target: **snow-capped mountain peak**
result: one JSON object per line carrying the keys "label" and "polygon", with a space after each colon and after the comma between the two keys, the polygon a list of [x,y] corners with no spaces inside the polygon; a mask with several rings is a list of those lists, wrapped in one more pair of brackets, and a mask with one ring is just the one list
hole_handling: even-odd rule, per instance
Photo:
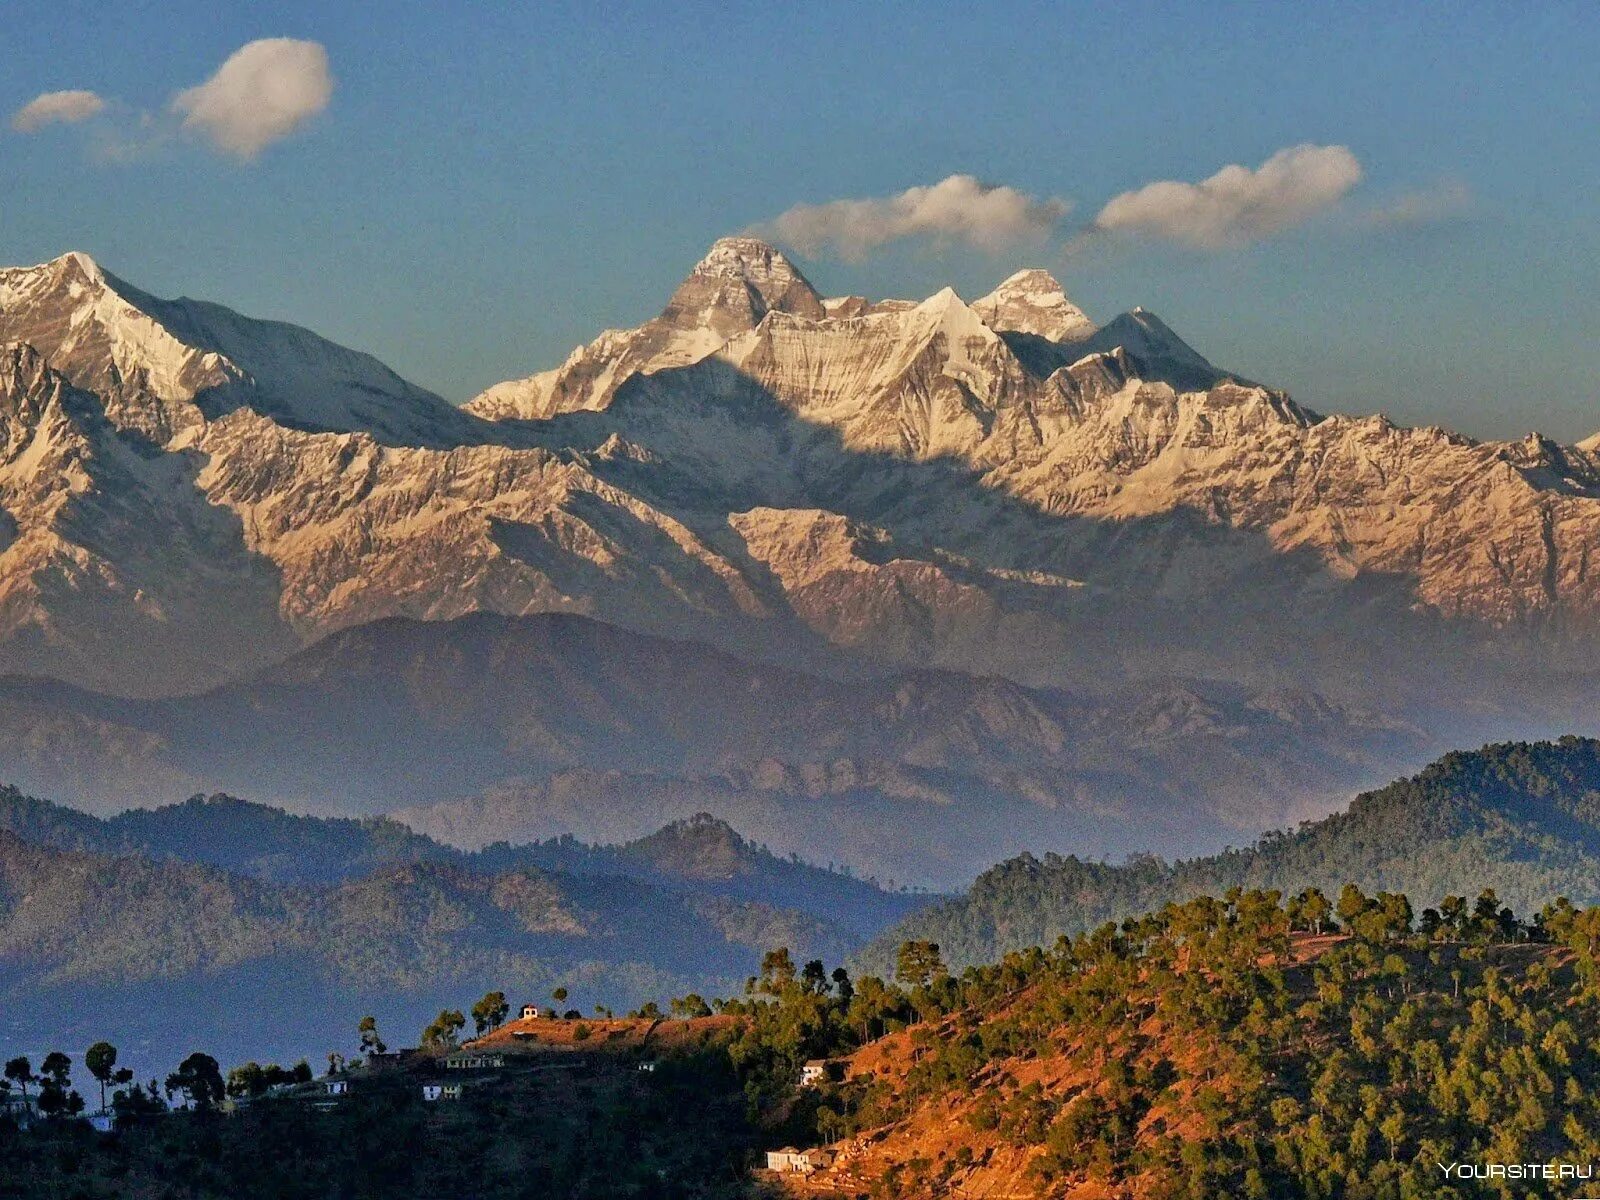
{"label": "snow-capped mountain peak", "polygon": [[105,271],[87,254],[71,252],[41,265],[0,270],[0,342],[21,342],[30,345],[75,386],[105,396],[108,414],[115,422],[161,440],[200,418],[192,403],[197,396],[238,382],[244,373],[211,348],[185,342],[141,302],[151,299]]}
{"label": "snow-capped mountain peak", "polygon": [[694,269],[692,274],[736,278],[760,285],[774,284],[784,288],[796,282],[806,282],[804,277],[788,258],[772,245],[760,239],[748,236],[731,236],[718,239]]}
{"label": "snow-capped mountain peak", "polygon": [[[489,420],[543,420],[562,413],[605,410],[628,379],[697,363],[726,348],[731,358],[742,359],[756,343],[749,339],[772,313],[800,321],[792,336],[813,338],[817,354],[827,358],[849,343],[852,354],[878,355],[893,363],[905,351],[918,354],[930,320],[980,342],[1005,341],[1011,359],[1040,380],[1090,355],[1124,349],[1136,372],[1148,380],[1166,382],[1179,389],[1206,387],[1224,376],[1151,314],[1137,308],[1100,329],[1068,298],[1059,282],[1045,269],[1018,270],[985,297],[969,305],[947,287],[920,302],[846,296],[824,299],[784,253],[756,237],[738,236],[719,239],[675,291],[660,316],[633,330],[609,330],[575,351],[557,368],[493,386],[468,404],[467,411]],[[846,322],[864,322],[862,329],[843,330]]]}
{"label": "snow-capped mountain peak", "polygon": [[569,611],[731,647],[847,647],[866,656],[1064,683],[1074,669],[1169,670],[1174,652],[1198,670],[1228,670],[1252,621],[1288,648],[1308,629],[1356,628],[1359,639],[1333,648],[1341,671],[1351,648],[1388,656],[1384,621],[1467,620],[1474,629],[1550,622],[1600,636],[1600,579],[1589,554],[1600,533],[1600,465],[1594,453],[1544,442],[1484,443],[1376,420],[1316,416],[1274,391],[1230,381],[1151,313],[1137,308],[1078,341],[1024,332],[1024,320],[1067,313],[1060,286],[1044,272],[1021,272],[974,306],[947,288],[920,302],[823,303],[790,261],[753,238],[716,244],[660,316],[635,329],[608,332],[483,415],[541,417],[587,409],[589,418],[498,431],[407,385],[374,361],[291,326],[245,318],[214,304],[154,299],[77,255],[0,277],[0,410],[0,670],[42,671],[117,688],[191,687],[329,630],[383,617]]}
{"label": "snow-capped mountain peak", "polygon": [[708,332],[718,339],[717,345],[754,327],[771,310],[819,320],[827,316],[820,296],[793,264],[778,250],[757,238],[729,237],[718,240],[671,297],[659,320],[680,330]]}
{"label": "snow-capped mountain peak", "polygon": [[98,263],[89,255],[80,251],[69,251],[48,263],[43,265],[43,271],[59,278],[68,279],[75,276],[82,282],[90,285],[104,282],[104,275]]}
{"label": "snow-capped mountain peak", "polygon": [[607,409],[618,388],[635,375],[699,362],[738,337],[755,329],[770,312],[779,312],[819,322],[829,317],[820,295],[788,258],[770,244],[748,235],[720,238],[676,289],[660,315],[634,330],[603,332],[595,341],[574,350],[559,368],[493,386],[467,404],[467,411],[487,419],[543,419],[565,412]]}
{"label": "snow-capped mountain peak", "polygon": [[1230,375],[1218,369],[1190,346],[1155,314],[1139,305],[1130,311],[1119,315],[1084,340],[1083,350],[1100,351],[1121,347],[1137,365],[1145,379],[1161,379],[1181,391],[1207,388]]}
{"label": "snow-capped mountain peak", "polygon": [[370,356],[338,345],[295,325],[245,317],[221,305],[184,298],[164,301],[106,272],[87,254],[71,252],[42,265],[0,270],[0,342],[28,342],[75,386],[106,396],[111,419],[160,441],[239,406],[253,408],[287,424],[306,429],[370,433],[382,440],[429,443],[461,440],[469,420],[440,398],[406,381]]}
{"label": "snow-capped mountain peak", "polygon": [[1054,342],[1074,342],[1083,340],[1095,332],[1095,325],[1084,312],[1069,300],[1060,284],[1045,269],[1022,269],[1006,279],[992,292],[975,302],[972,306],[992,328],[999,332],[1015,332],[1042,337]]}
{"label": "snow-capped mountain peak", "polygon": [[[972,313],[971,309],[952,287],[946,285],[915,306],[917,311],[944,319],[951,314]],[[980,318],[977,323],[983,324]]]}

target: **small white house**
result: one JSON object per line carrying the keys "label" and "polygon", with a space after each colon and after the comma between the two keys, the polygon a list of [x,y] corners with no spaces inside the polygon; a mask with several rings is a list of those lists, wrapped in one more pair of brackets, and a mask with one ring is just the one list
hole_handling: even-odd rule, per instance
{"label": "small white house", "polygon": [[832,1153],[824,1148],[800,1150],[790,1146],[777,1150],[768,1151],[766,1155],[767,1170],[778,1173],[809,1175],[826,1168],[832,1162]]}
{"label": "small white house", "polygon": [[801,1068],[799,1081],[802,1086],[815,1086],[827,1081],[829,1077],[828,1061],[822,1059],[808,1060]]}
{"label": "small white house", "polygon": [[454,1101],[460,1099],[462,1095],[462,1084],[424,1084],[421,1089],[424,1102]]}
{"label": "small white house", "polygon": [[342,1096],[349,1093],[349,1081],[344,1079],[329,1079],[324,1081],[324,1091],[329,1096]]}
{"label": "small white house", "polygon": [[521,1019],[525,1020],[538,1019],[544,1016],[545,1012],[539,1006],[532,1004],[525,1004],[521,1010]]}
{"label": "small white house", "polygon": [[654,1060],[646,1060],[640,1062],[637,1067],[637,1070],[642,1073],[654,1073],[657,1065]]}

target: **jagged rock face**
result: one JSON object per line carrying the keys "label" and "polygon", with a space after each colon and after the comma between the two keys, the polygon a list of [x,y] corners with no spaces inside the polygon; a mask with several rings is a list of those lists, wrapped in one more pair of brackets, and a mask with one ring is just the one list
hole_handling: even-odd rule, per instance
{"label": "jagged rock face", "polygon": [[974,303],[973,308],[991,328],[1000,333],[1011,332],[1033,335],[1057,343],[1079,342],[1096,332],[1095,324],[1078,307],[1068,300],[1061,286],[1047,271],[1028,269],[1016,273],[1005,280],[990,294]]}
{"label": "jagged rock face", "polygon": [[[1583,565],[1600,517],[1593,455],[1544,443],[1479,443],[1436,429],[1401,429],[1381,418],[1323,417],[1268,389],[1229,381],[1148,312],[1129,313],[1076,343],[1050,344],[1057,361],[1073,360],[1041,379],[1012,340],[947,291],[914,308],[806,321],[776,313],[695,365],[653,373],[628,385],[611,414],[617,430],[696,477],[734,481],[737,496],[767,498],[760,523],[741,517],[734,527],[782,525],[831,507],[891,530],[900,543],[938,546],[986,567],[1021,568],[1100,589],[1203,606],[1234,589],[1273,590],[1274,581],[1314,595],[1357,581],[1395,591],[1398,605],[1503,625],[1598,610],[1600,597]],[[834,553],[791,573],[812,580],[829,560],[845,575],[879,574],[879,588],[906,595],[903,570],[890,586],[881,568],[856,553]],[[950,506],[951,471],[912,484],[905,460],[960,465],[971,473],[959,509]],[[799,613],[814,611],[837,641],[844,615],[860,607],[835,594],[823,605],[800,604],[786,581],[786,596]],[[886,618],[876,637],[925,650],[926,644]],[[990,606],[963,595],[973,627],[982,627]],[[1208,381],[1207,387],[1184,392],[1159,377]],[[1284,558],[1264,579],[1256,573],[1274,555]],[[943,570],[922,553],[923,575]],[[1033,516],[1060,519],[1046,533]],[[905,501],[912,488],[927,498],[918,506]],[[873,641],[858,629],[847,642]]]}
{"label": "jagged rock face", "polygon": [[206,303],[152,299],[75,254],[38,268],[0,271],[0,449],[0,666],[54,672],[112,690],[159,691],[207,685],[326,632],[384,617],[570,611],[785,660],[918,662],[1044,683],[1189,671],[1273,679],[1325,670],[1356,691],[1425,662],[1457,621],[1475,637],[1592,636],[1600,605],[1589,557],[1600,523],[1600,466],[1593,451],[1546,442],[1479,443],[1441,431],[1310,413],[1279,392],[1229,379],[1150,314],[1136,310],[1096,330],[1044,272],[1022,272],[970,307],[948,289],[920,303],[822,299],[784,255],[750,238],[719,241],[655,319],[634,331],[605,333],[556,371],[492,389],[463,414],[362,356],[288,326],[252,321]]}
{"label": "jagged rock face", "polygon": [[747,583],[682,522],[598,478],[572,458],[540,450],[477,445],[444,450],[383,448],[361,435],[318,436],[285,429],[259,417],[235,414],[212,425],[200,446],[212,459],[198,481],[212,501],[240,515],[251,549],[274,562],[282,576],[280,607],[285,618],[305,637],[391,615],[441,619],[475,611],[577,611],[640,627],[699,633],[712,618],[763,611]]}
{"label": "jagged rock face", "polygon": [[189,300],[161,301],[103,271],[85,255],[72,253],[40,267],[0,270],[0,344],[19,342],[31,345],[74,385],[106,397],[107,414],[118,426],[162,443],[199,428],[207,418],[244,406],[293,427],[321,431],[363,431],[383,440],[405,444],[468,437],[472,422],[438,397],[408,383],[369,356],[341,347],[293,325],[245,318],[219,305]]}
{"label": "jagged rock face", "polygon": [[42,673],[114,687],[176,687],[233,673],[240,664],[282,655],[297,644],[279,617],[277,580],[270,563],[248,551],[235,515],[209,503],[194,481],[202,462],[194,452],[156,453],[142,437],[117,430],[98,396],[74,388],[29,346],[0,349],[0,510],[9,536],[0,541],[0,669]]}
{"label": "jagged rock face", "polygon": [[243,374],[219,355],[179,341],[164,325],[126,299],[89,257],[73,252],[38,268],[0,270],[0,343],[27,343],[75,386],[103,397],[106,415],[116,426],[162,444],[204,423],[193,402],[198,395],[238,383]]}
{"label": "jagged rock face", "polygon": [[779,251],[755,238],[721,238],[669,300],[660,320],[683,330],[707,330],[724,340],[753,327],[771,310],[816,320],[827,316],[820,297],[801,273]]}
{"label": "jagged rock face", "polygon": [[822,300],[802,274],[778,250],[754,238],[732,237],[720,239],[678,288],[659,317],[632,331],[607,330],[589,345],[578,347],[559,369],[494,386],[466,406],[468,411],[489,419],[523,418],[540,419],[565,412],[606,409],[619,387],[635,374],[699,361],[735,336],[753,329],[768,312],[783,312],[817,321],[827,316]]}
{"label": "jagged rock face", "polygon": [[[0,363],[0,514],[0,669],[47,672],[110,690],[142,693],[192,689],[233,675],[331,629],[392,615],[447,617],[473,611],[581,611],[648,628],[692,633],[763,608],[739,574],[678,521],[597,478],[574,455],[480,441],[481,423],[393,376],[375,362],[292,328],[267,325],[189,302],[154,302],[77,256],[0,276],[0,325],[12,341]],[[326,427],[361,421],[365,405],[380,410],[371,432],[326,432]],[[189,339],[228,345],[230,356],[190,345]]]}

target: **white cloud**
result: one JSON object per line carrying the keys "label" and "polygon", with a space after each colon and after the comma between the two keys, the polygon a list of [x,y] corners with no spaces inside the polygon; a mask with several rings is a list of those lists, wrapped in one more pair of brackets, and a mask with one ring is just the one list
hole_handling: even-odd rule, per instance
{"label": "white cloud", "polygon": [[1441,180],[1428,186],[1402,193],[1387,202],[1373,206],[1361,215],[1361,224],[1382,229],[1404,229],[1434,224],[1461,215],[1472,208],[1474,201],[1471,191],[1464,183],[1454,180]]}
{"label": "white cloud", "polygon": [[64,90],[41,94],[18,110],[12,117],[11,128],[18,133],[32,133],[49,124],[76,124],[90,119],[105,110],[105,101],[94,92],[85,90]]}
{"label": "white cloud", "polygon": [[1156,237],[1204,249],[1245,246],[1301,224],[1339,202],[1362,179],[1362,167],[1348,147],[1304,144],[1280,150],[1255,169],[1230,164],[1202,182],[1158,181],[1119,195],[1105,205],[1091,226],[1094,230]]}
{"label": "white cloud", "polygon": [[986,251],[996,251],[1023,240],[1050,235],[1070,210],[1068,202],[1057,198],[1037,199],[1010,187],[984,184],[972,175],[956,174],[932,185],[914,187],[887,197],[839,200],[816,205],[797,205],[759,227],[758,232],[774,237],[809,255],[830,251],[846,261],[859,261],[867,252],[892,241],[923,236],[938,242],[962,242]]}
{"label": "white cloud", "polygon": [[248,162],[266,146],[289,135],[327,107],[334,88],[325,47],[315,42],[284,38],[270,38],[249,42],[231,55],[207,82],[174,95],[169,108],[183,116],[183,129],[203,135],[219,149]]}

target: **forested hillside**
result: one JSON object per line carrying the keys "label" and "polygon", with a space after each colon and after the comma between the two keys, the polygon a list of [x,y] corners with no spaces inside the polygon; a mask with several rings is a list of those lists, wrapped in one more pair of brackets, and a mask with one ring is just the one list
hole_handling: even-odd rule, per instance
{"label": "forested hillside", "polygon": [[[70,1119],[71,1061],[52,1055],[40,1077],[25,1063],[7,1065],[7,1075],[50,1091],[49,1117],[22,1133],[0,1118],[0,1192],[25,1187],[45,1196],[311,1199],[334,1195],[400,1200],[420,1195],[728,1198],[800,1194],[842,1200],[975,1196],[1108,1200],[1527,1200],[1600,1155],[1600,1050],[1586,1032],[1600,1022],[1600,911],[1557,902],[1524,921],[1487,889],[1418,912],[1406,896],[1345,886],[1333,895],[1232,889],[952,974],[931,942],[903,943],[892,982],[771,951],[741,996],[710,1003],[693,994],[631,1022],[521,1021],[481,1045],[506,1057],[467,1075],[439,1070],[454,1038],[442,1012],[423,1053],[388,1067],[336,1064],[348,1090],[333,1098],[307,1077],[298,1091],[264,1092],[258,1066],[228,1072],[225,1094],[245,1106],[223,1113],[224,1079],[215,1060],[192,1056],[160,1088],[121,1081],[114,1137],[97,1137]],[[788,1145],[817,1150],[805,1178],[766,1170],[765,1149]],[[459,1100],[429,1106],[419,1082],[466,1078]],[[199,1098],[201,1111],[165,1117],[162,1093]],[[1484,1178],[1489,1163],[1514,1164],[1521,1173]],[[800,1066],[827,1060],[808,1082]]]}
{"label": "forested hillside", "polygon": [[927,898],[885,891],[864,880],[774,856],[710,817],[680,822],[636,844],[599,848],[568,840],[467,853],[416,835],[395,821],[310,818],[221,796],[101,820],[8,790],[0,791],[0,995],[6,1003],[0,1045],[11,1051],[110,1035],[160,1058],[197,1042],[225,1054],[249,1050],[285,1057],[325,1052],[341,1029],[369,1010],[402,1027],[416,1025],[457,994],[494,980],[520,998],[541,998],[562,985],[584,1004],[629,1008],[679,992],[736,989],[771,944],[791,945],[799,952],[840,958]]}
{"label": "forested hillside", "polygon": [[1360,795],[1346,811],[1290,832],[1269,834],[1247,849],[1171,864],[1147,855],[1116,865],[1070,857],[1021,855],[982,874],[964,896],[914,914],[862,955],[863,963],[882,969],[902,939],[936,940],[956,965],[993,961],[1009,950],[1052,943],[1057,936],[1158,908],[1163,904],[1239,887],[1274,888],[1287,894],[1312,886],[1333,890],[1349,880],[1371,890],[1402,891],[1427,904],[1468,885],[1489,886],[1520,911],[1534,911],[1561,895],[1583,904],[1600,901],[1600,741],[1568,737],[1555,742],[1503,744],[1448,754],[1412,778]]}
{"label": "forested hillside", "polygon": [[619,876],[665,887],[801,910],[866,936],[927,901],[924,896],[886,890],[875,883],[793,858],[781,858],[744,837],[725,822],[703,813],[675,821],[640,839],[615,845],[596,845],[568,836],[527,843],[496,842],[468,852],[417,833],[392,817],[311,817],[217,793],[151,809],[135,808],[101,819],[72,808],[27,796],[12,787],[0,787],[0,827],[33,844],[59,849],[203,864],[267,881],[291,884],[322,884],[362,878],[378,870],[427,862],[444,863],[482,875],[533,869],[588,876]]}
{"label": "forested hillside", "polygon": [[1570,1195],[1574,1177],[1528,1173],[1484,1180],[1489,1164],[1588,1167],[1600,1152],[1600,1051],[1588,1034],[1600,1017],[1600,911],[1553,904],[1525,924],[1488,891],[1418,912],[1404,895],[1345,887],[1331,896],[1247,891],[1204,897],[951,977],[934,966],[912,983],[911,1000],[926,1020],[850,1054],[845,1082],[829,1091],[818,1127],[839,1152],[820,1195],[1004,1195],[1106,1200],[1357,1200]]}

